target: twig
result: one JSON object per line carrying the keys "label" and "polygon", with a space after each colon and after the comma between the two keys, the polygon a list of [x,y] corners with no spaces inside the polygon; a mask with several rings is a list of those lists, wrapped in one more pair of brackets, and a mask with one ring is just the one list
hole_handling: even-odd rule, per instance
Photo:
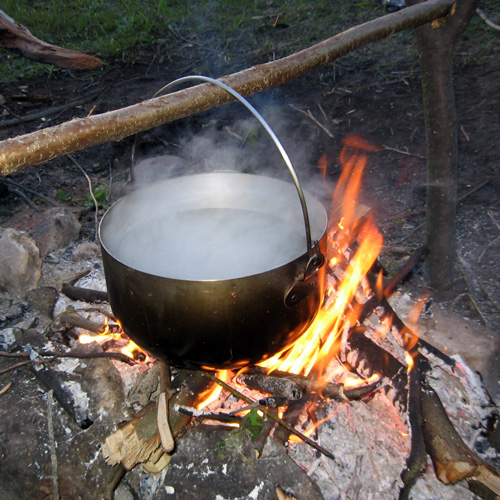
{"label": "twig", "polygon": [[291,104],[289,104],[290,107],[298,111],[306,116],[310,119],[326,133],[330,138],[335,139],[335,136],[323,125],[313,116],[310,110],[305,111]]}
{"label": "twig", "polygon": [[221,413],[205,412],[191,407],[187,407],[179,405],[174,405],[173,410],[181,413],[188,416],[196,418],[218,421],[226,423],[240,423],[242,419],[241,417],[226,413]]}
{"label": "twig", "polygon": [[9,185],[16,187],[32,194],[40,198],[50,205],[54,207],[58,207],[58,204],[54,202],[54,201],[42,194],[36,191],[26,187],[8,178],[3,178],[4,183],[5,182]]}
{"label": "twig", "polygon": [[457,201],[460,202],[464,201],[466,198],[486,185],[491,181],[488,179],[486,180],[481,182],[460,196],[459,196]]}
{"label": "twig", "polygon": [[53,423],[52,410],[52,405],[53,391],[51,388],[48,393],[47,400],[47,409],[48,431],[49,437],[50,457],[52,469],[52,474],[51,474],[54,492],[53,496],[54,500],[59,500],[60,496],[59,492],[58,475],[58,466],[55,442]]}
{"label": "twig", "polygon": [[[39,351],[37,354],[41,356],[54,357],[54,358],[67,357],[83,359],[104,358],[108,358],[115,359],[131,364],[134,362],[131,358],[122,353],[114,352],[96,352],[92,353],[73,351],[66,352],[52,351]],[[9,352],[0,352],[0,357],[5,357],[24,358],[29,357],[29,353],[25,352],[7,353]],[[19,363],[20,366],[34,362],[30,360],[30,361]],[[10,367],[8,371],[15,368],[14,367]]]}
{"label": "twig", "polygon": [[99,238],[98,237],[98,215],[99,211],[98,204],[93,191],[91,179],[90,178],[83,168],[71,154],[66,155],[72,162],[76,166],[77,166],[86,178],[88,183],[89,189],[89,193],[94,203],[95,211],[95,239]]}
{"label": "twig", "polygon": [[5,393],[9,390],[12,385],[12,381],[9,382],[9,383],[5,385],[1,390],[0,388],[0,395],[4,394]]}
{"label": "twig", "polygon": [[0,371],[0,375],[16,369],[23,366],[33,363],[31,360],[26,360],[1,370]]}
{"label": "twig", "polygon": [[44,110],[13,119],[0,121],[0,128],[12,126],[32,121],[67,110],[80,105],[85,104],[93,100],[106,90],[105,88],[84,97],[63,105],[51,107]]}
{"label": "twig", "polygon": [[[282,426],[308,444],[324,455],[333,460],[335,460],[335,456],[327,450],[291,426],[286,422],[264,408],[262,410],[266,416],[270,418]],[[202,370],[202,374],[220,385],[236,397],[250,404],[256,403],[211,373]]]}
{"label": "twig", "polygon": [[419,158],[424,159],[427,157],[420,155],[419,155],[415,153],[410,153],[410,152],[394,148],[384,145],[381,147],[388,151],[392,151],[403,155],[411,156]]}
{"label": "twig", "polygon": [[488,328],[488,322],[482,312],[473,296],[469,293],[465,292],[460,294],[459,294],[452,302],[450,307],[454,307],[459,300],[465,297],[469,298],[475,309],[479,315],[485,326],[486,327]]}
{"label": "twig", "polygon": [[35,205],[23,192],[16,188],[10,187],[9,191],[21,198],[27,205],[35,211],[37,212],[41,212],[41,211],[38,206]]}

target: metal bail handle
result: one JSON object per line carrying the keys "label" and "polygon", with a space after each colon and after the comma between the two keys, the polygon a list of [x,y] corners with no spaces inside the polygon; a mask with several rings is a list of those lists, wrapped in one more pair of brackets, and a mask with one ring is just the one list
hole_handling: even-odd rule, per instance
{"label": "metal bail handle", "polygon": [[190,75],[174,80],[157,91],[153,97],[157,97],[166,94],[174,87],[182,83],[194,80],[198,80],[213,84],[225,90],[243,104],[257,119],[268,133],[278,149],[291,175],[300,200],[303,215],[306,234],[307,252],[309,256],[308,268],[313,261],[316,266],[323,261],[323,257],[319,250],[317,242],[313,244],[311,234],[310,224],[308,212],[304,194],[295,171],[289,157],[281,143],[276,135],[269,125],[255,108],[242,96],[236,91],[227,85],[218,80],[209,77],[198,75]]}

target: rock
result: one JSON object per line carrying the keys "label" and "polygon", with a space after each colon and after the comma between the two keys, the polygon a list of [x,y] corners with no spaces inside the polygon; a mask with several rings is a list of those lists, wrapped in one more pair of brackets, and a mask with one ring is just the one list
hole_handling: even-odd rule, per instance
{"label": "rock", "polygon": [[93,258],[98,255],[100,250],[98,245],[93,242],[87,241],[79,244],[75,247],[72,253],[71,259],[75,262],[79,262],[85,260],[89,260]]}
{"label": "rock", "polygon": [[[481,375],[485,387],[491,395],[495,395],[500,373],[500,337],[495,333],[477,323],[470,321],[455,313],[444,309],[435,303],[431,308],[431,315],[419,316],[416,332],[421,338],[449,356],[459,355],[468,366]],[[404,322],[415,306],[414,298],[410,294],[396,293],[390,299],[391,305]]]}
{"label": "rock", "polygon": [[49,253],[65,247],[71,242],[78,238],[81,226],[77,219],[69,209],[62,207],[56,207],[34,215],[18,224],[17,228],[28,232],[35,241],[40,250],[40,254],[43,258]]}
{"label": "rock", "polygon": [[319,500],[324,498],[317,486],[297,464],[287,455],[286,448],[273,438],[268,438],[260,458],[251,459],[227,449],[222,449],[220,443],[229,436],[228,430],[222,430],[212,426],[200,425],[188,431],[179,441],[176,451],[172,456],[172,460],[167,468],[162,488],[158,488],[153,500],[166,500],[173,498],[180,500],[196,499],[201,500],[211,500],[217,498],[236,500],[246,499],[275,500],[277,497],[275,489],[277,485],[290,492],[302,500]]}
{"label": "rock", "polygon": [[39,288],[33,289],[27,292],[26,297],[29,307],[36,312],[45,316],[48,318],[53,319],[53,314],[56,302],[57,302],[59,295],[58,291],[53,287],[41,287]]}
{"label": "rock", "polygon": [[23,232],[10,228],[0,228],[0,254],[2,258],[0,261],[0,290],[8,293],[17,297],[22,297],[27,291],[36,287],[40,278],[42,262],[39,250],[33,239]]}

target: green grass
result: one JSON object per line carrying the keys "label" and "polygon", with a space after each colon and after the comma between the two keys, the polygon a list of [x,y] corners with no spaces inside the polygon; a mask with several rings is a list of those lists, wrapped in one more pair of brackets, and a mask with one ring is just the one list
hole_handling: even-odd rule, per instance
{"label": "green grass", "polygon": [[[106,66],[117,60],[133,64],[140,56],[140,47],[157,46],[163,41],[171,56],[183,57],[183,48],[189,39],[195,43],[189,49],[190,54],[197,52],[202,60],[206,59],[207,70],[218,65],[215,61],[224,59],[225,70],[237,70],[247,66],[290,54],[334,35],[350,27],[386,14],[384,10],[375,0],[354,0],[350,2],[330,0],[199,0],[193,2],[178,0],[48,0],[42,3],[29,0],[3,0],[1,7],[6,13],[30,29],[35,36],[47,42],[100,57]],[[61,71],[48,65],[32,62],[11,51],[0,49],[0,82],[14,82],[42,75],[50,77],[53,71]],[[395,35],[391,44],[400,48],[389,55],[390,61],[397,66],[399,60],[404,61],[406,56],[398,57],[398,51],[412,50],[412,32]],[[467,31],[466,40],[485,40],[486,26],[476,16]],[[370,46],[370,54],[374,64],[387,58],[387,41]],[[489,31],[489,44],[498,43],[498,33]],[[288,29],[273,29],[277,21]],[[480,55],[488,55],[483,42],[481,46]],[[494,0],[484,0],[485,5]]]}
{"label": "green grass", "polygon": [[[7,14],[26,27],[37,37],[44,41],[70,49],[86,52],[101,58],[107,63],[116,58],[127,60],[133,59],[133,52],[139,47],[153,44],[164,33],[166,25],[182,21],[189,9],[189,2],[160,0],[95,0],[88,2],[80,0],[47,0],[42,3],[36,3],[29,0],[4,0],[1,7]],[[13,52],[2,49],[0,53],[0,81],[13,81],[38,75],[42,73],[50,74],[51,69],[47,65],[30,62]]]}

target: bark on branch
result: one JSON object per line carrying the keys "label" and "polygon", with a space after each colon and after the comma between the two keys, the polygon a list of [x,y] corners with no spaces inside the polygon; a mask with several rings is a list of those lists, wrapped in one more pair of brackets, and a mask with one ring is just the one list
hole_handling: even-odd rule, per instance
{"label": "bark on branch", "polygon": [[47,43],[37,38],[23,25],[19,23],[5,13],[4,11],[0,10],[0,44],[6,48],[17,50],[25,57],[32,60],[74,70],[89,69],[93,69],[102,66],[102,62],[99,59],[81,52],[70,50]]}
{"label": "bark on branch", "polygon": [[[56,157],[109,141],[118,141],[141,131],[218,106],[234,99],[226,91],[210,84],[204,84],[164,96],[152,99],[129,107],[86,118],[75,119],[60,125],[0,142],[0,175],[6,175],[28,165],[40,164]],[[357,26],[311,47],[281,59],[256,66],[219,79],[244,96],[284,83],[325,65],[359,48],[375,41],[390,37],[394,33],[413,28],[446,16],[452,8],[455,0],[429,0],[423,4],[416,5]]]}

